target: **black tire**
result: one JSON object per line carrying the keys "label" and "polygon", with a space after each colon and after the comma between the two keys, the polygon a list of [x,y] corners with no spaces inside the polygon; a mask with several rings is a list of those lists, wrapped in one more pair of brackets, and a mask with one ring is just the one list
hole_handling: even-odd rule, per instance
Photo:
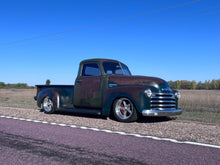
{"label": "black tire", "polygon": [[115,100],[113,104],[113,113],[116,120],[120,122],[132,122],[137,120],[138,116],[136,109],[131,100],[127,98],[122,98]]}
{"label": "black tire", "polygon": [[55,110],[54,103],[51,98],[47,96],[47,97],[44,98],[42,104],[42,108],[46,114],[50,114],[54,113]]}

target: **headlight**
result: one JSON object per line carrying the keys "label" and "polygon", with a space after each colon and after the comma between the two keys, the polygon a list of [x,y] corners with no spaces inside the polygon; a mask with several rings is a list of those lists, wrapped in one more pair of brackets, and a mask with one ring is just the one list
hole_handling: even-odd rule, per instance
{"label": "headlight", "polygon": [[150,89],[146,89],[144,92],[147,97],[151,97],[152,95],[152,91]]}
{"label": "headlight", "polygon": [[180,92],[176,91],[175,93],[175,97],[178,99],[181,97]]}

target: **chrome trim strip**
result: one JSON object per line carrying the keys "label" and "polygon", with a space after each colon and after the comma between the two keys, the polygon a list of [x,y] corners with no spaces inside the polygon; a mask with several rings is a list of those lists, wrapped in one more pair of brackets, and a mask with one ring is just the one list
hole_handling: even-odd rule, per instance
{"label": "chrome trim strip", "polygon": [[152,96],[151,99],[175,99],[175,97],[169,97],[157,96]]}
{"label": "chrome trim strip", "polygon": [[154,104],[156,105],[152,104],[151,103],[151,107],[176,107],[176,105],[174,104]]}
{"label": "chrome trim strip", "polygon": [[110,88],[119,86],[117,84],[113,83],[109,83],[108,86]]}
{"label": "chrome trim strip", "polygon": [[60,99],[58,95],[57,96],[57,109],[59,109],[60,105]]}
{"label": "chrome trim strip", "polygon": [[170,100],[151,100],[151,103],[176,103],[176,101]]}
{"label": "chrome trim strip", "polygon": [[170,93],[152,93],[155,95],[170,95],[174,96],[176,94]]}
{"label": "chrome trim strip", "polygon": [[151,110],[143,110],[142,113],[143,116],[171,116],[180,115],[182,113],[182,109],[178,109],[170,110],[172,109],[166,110],[162,110],[164,111],[149,109]]}
{"label": "chrome trim strip", "polygon": [[177,108],[165,108],[159,107],[161,108],[157,107],[159,108],[151,108],[151,110],[161,110],[159,111],[168,110],[175,110]]}

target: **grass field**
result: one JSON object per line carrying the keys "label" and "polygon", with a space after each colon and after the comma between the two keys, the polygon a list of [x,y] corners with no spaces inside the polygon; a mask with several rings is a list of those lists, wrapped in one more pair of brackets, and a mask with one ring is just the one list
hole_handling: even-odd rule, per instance
{"label": "grass field", "polygon": [[[181,98],[179,102],[179,107],[183,109],[183,114],[179,116],[178,116],[177,120],[181,120],[196,121],[208,123],[220,123],[220,90],[180,90],[181,94]],[[0,106],[13,107],[26,108],[30,108],[35,109],[37,108],[36,103],[33,98],[36,94],[36,90],[34,89],[0,89]]]}
{"label": "grass field", "polygon": [[220,90],[180,90],[181,94],[181,98],[179,102],[179,107],[183,109],[183,113],[182,115],[177,118],[183,120],[188,120],[204,122],[213,123],[220,123]]}
{"label": "grass field", "polygon": [[25,108],[32,108],[36,109],[37,108],[36,103],[33,97],[36,95],[36,90],[34,89],[0,89],[0,106],[12,107]]}

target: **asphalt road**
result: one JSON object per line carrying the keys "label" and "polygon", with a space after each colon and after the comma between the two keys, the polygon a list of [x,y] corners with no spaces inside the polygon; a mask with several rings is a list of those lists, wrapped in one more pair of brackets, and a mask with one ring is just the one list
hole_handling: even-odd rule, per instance
{"label": "asphalt road", "polygon": [[166,141],[161,141],[145,138],[138,138],[138,137],[107,133],[68,127],[23,121],[11,119],[0,118],[0,164],[6,165],[13,164],[19,165],[20,164],[87,164],[127,164],[125,165],[134,164],[191,164],[208,165],[206,164],[216,165],[220,163],[220,149],[208,147],[186,144],[178,144]]}

